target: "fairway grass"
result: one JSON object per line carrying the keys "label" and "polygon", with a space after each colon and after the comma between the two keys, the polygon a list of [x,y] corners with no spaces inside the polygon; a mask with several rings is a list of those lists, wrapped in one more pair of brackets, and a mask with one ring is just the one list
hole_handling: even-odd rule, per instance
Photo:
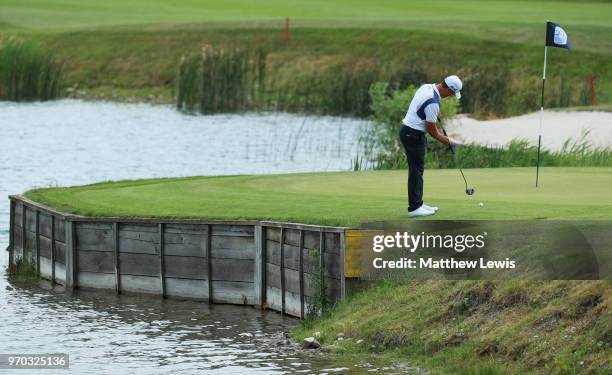
{"label": "fairway grass", "polygon": [[298,26],[331,27],[356,27],[376,28],[380,27],[421,30],[431,32],[446,32],[450,37],[457,34],[491,40],[502,40],[541,45],[540,37],[543,30],[543,22],[550,19],[571,27],[575,48],[596,51],[612,48],[608,37],[612,7],[603,2],[564,1],[560,2],[540,1],[521,1],[444,0],[433,3],[413,0],[384,0],[374,3],[364,0],[300,1],[264,0],[257,2],[257,7],[247,0],[231,1],[210,0],[203,3],[190,0],[171,1],[151,0],[88,2],[77,0],[56,0],[51,3],[34,0],[4,1],[0,13],[0,30],[19,32],[35,32],[89,30],[97,30],[105,28],[129,27],[142,29],[163,28],[174,28],[178,25],[208,24],[210,28],[220,23],[233,24],[234,27],[283,26],[284,17],[289,16]]}
{"label": "fairway grass", "polygon": [[[272,102],[289,98],[295,101],[293,111],[364,116],[368,109],[358,111],[319,104],[320,98],[336,98],[339,103],[355,103],[354,99],[342,93],[346,85],[363,83],[348,91],[366,94],[369,76],[401,86],[435,81],[452,72],[462,77],[465,85],[461,111],[483,118],[505,117],[533,111],[539,102],[545,20],[550,19],[564,25],[572,41],[573,50],[549,49],[545,108],[581,106],[589,103],[588,77],[594,76],[597,103],[612,103],[610,75],[612,46],[610,37],[612,5],[604,2],[586,2],[445,0],[432,2],[385,0],[373,4],[365,0],[301,1],[288,3],[277,0],[263,0],[254,6],[249,2],[136,0],[128,2],[113,0],[102,2],[63,0],[48,2],[26,0],[3,2],[0,6],[0,36],[16,36],[37,41],[65,64],[65,84],[72,98],[172,103],[175,95],[177,65],[183,56],[200,53],[202,46],[209,45],[227,50],[236,47],[249,50],[263,49],[268,52],[265,84],[267,96]],[[285,16],[291,17],[291,39],[285,44],[283,31]],[[312,92],[294,91],[296,87],[310,87]],[[301,109],[296,103],[309,103],[313,108]],[[259,104],[252,110],[275,110]]]}
{"label": "fairway grass", "polygon": [[[370,221],[407,219],[406,204],[406,171],[382,171],[350,172],[176,178],[107,182],[75,187],[33,189],[24,194],[30,199],[67,212],[90,216],[181,218],[195,218],[217,220],[268,220],[357,227],[362,223]],[[540,173],[540,188],[534,188],[535,168],[500,168],[496,169],[465,169],[470,186],[477,190],[474,196],[465,195],[463,182],[458,171],[453,169],[425,170],[425,203],[441,207],[439,212],[430,219],[475,219],[612,219],[612,168],[541,168]],[[485,207],[479,207],[478,202],[483,202]]]}

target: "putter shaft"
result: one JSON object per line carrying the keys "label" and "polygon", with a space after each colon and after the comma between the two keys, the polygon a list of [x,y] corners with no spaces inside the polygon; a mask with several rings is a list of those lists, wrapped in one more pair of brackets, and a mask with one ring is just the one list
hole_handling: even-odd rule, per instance
{"label": "putter shaft", "polygon": [[[466,192],[467,193],[469,189],[468,186],[467,181],[461,167],[459,165],[457,161],[456,155],[453,147],[449,141],[448,145],[458,167],[458,169],[459,169],[465,184]],[[448,138],[448,136],[446,130],[442,127],[443,132],[446,137]],[[470,194],[468,193],[468,195],[472,195]]]}

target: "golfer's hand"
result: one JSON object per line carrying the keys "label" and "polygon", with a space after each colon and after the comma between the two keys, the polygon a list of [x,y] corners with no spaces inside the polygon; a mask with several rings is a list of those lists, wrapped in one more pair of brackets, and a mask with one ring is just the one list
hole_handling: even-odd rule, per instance
{"label": "golfer's hand", "polygon": [[454,147],[455,146],[464,144],[463,143],[463,142],[457,139],[450,137],[448,137],[449,143],[450,145]]}

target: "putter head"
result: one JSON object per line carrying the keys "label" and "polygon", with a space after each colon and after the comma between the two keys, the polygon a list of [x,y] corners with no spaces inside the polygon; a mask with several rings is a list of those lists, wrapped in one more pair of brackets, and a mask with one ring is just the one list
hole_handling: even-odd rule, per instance
{"label": "putter head", "polygon": [[465,190],[466,194],[472,196],[470,195],[474,195],[475,191],[475,189],[473,188],[469,188]]}

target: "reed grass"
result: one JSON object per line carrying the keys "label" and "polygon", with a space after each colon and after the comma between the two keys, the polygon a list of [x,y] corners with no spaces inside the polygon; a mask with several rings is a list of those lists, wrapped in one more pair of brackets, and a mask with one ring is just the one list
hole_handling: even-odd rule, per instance
{"label": "reed grass", "polygon": [[[278,80],[279,84],[271,86],[266,102],[266,109],[294,112],[302,112],[331,115],[339,115],[361,117],[366,117],[371,113],[370,108],[371,100],[368,94],[369,87],[379,79],[381,72],[377,67],[360,66],[356,64],[339,63],[335,65],[308,73],[298,77],[288,84],[286,80]],[[285,61],[286,65],[296,64],[296,61]]]}
{"label": "reed grass", "polygon": [[326,273],[325,265],[320,262],[321,251],[320,249],[316,249],[310,253],[312,268],[312,272],[309,277],[313,294],[309,299],[308,307],[306,317],[309,320],[313,320],[328,313],[332,305],[327,296]]}
{"label": "reed grass", "polygon": [[202,113],[231,112],[242,111],[256,107],[265,89],[264,85],[266,58],[266,52],[262,48],[252,51],[244,49],[216,49],[208,45],[203,47],[201,53],[184,56],[178,66],[177,83],[177,107],[182,110],[193,111],[198,111]]}
{"label": "reed grass", "polygon": [[258,110],[300,112],[339,115],[365,116],[370,113],[370,99],[368,93],[369,86],[376,81],[380,74],[378,70],[370,68],[346,67],[340,64],[309,74],[298,76],[293,79],[278,79],[281,69],[296,63],[295,61],[285,61],[286,66],[278,65],[273,69],[268,69],[266,50],[262,48],[242,49],[230,49],[214,48],[208,45],[202,49],[202,53],[183,56],[177,70],[177,87],[176,91],[177,105],[179,109],[204,113],[229,112],[237,112],[247,110]]}
{"label": "reed grass", "polygon": [[55,59],[51,53],[43,49],[35,42],[21,40],[14,38],[0,40],[0,100],[19,101],[51,100],[60,97],[63,78],[63,64]]}
{"label": "reed grass", "polygon": [[[244,44],[240,49],[205,46],[202,53],[187,55],[180,61],[177,73],[177,106],[182,109],[197,110],[203,113],[230,112],[249,110],[278,111],[344,116],[367,117],[373,114],[369,92],[373,84],[380,81],[387,83],[389,87],[402,88],[429,82],[436,82],[449,73],[437,63],[411,62],[410,57],[400,55],[385,59],[369,55],[352,58],[335,57],[327,59],[315,56],[307,50],[306,55],[288,54],[272,44],[254,44]],[[538,76],[518,72],[509,64],[492,64],[468,68],[459,73],[464,79],[464,90],[457,110],[466,113],[472,113],[479,118],[494,118],[522,114],[538,107],[541,88]],[[551,81],[546,88],[545,104],[547,108],[587,105],[591,102],[587,78],[569,75]],[[267,55],[274,55],[270,62]]]}
{"label": "reed grass", "polygon": [[[473,144],[463,145],[456,148],[456,160],[446,146],[438,142],[429,142],[425,159],[426,168],[471,168],[534,167],[537,162],[537,147],[529,144],[526,140],[514,140],[504,147],[486,146]],[[586,142],[575,141],[567,139],[566,146],[559,151],[541,150],[540,166],[569,167],[607,167],[612,166],[612,150],[604,148],[593,147]],[[407,164],[404,153],[398,153],[391,155],[377,155],[371,164],[373,169],[407,169]]]}
{"label": "reed grass", "polygon": [[22,258],[16,259],[12,274],[9,272],[12,281],[27,282],[34,282],[38,280],[39,276],[36,270],[36,265],[35,261],[24,257]]}

